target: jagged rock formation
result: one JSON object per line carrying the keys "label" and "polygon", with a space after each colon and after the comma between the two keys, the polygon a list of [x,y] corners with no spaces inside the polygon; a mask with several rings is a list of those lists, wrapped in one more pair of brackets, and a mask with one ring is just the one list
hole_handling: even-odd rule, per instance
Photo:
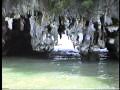
{"label": "jagged rock formation", "polygon": [[[50,52],[54,50],[54,48],[58,43],[58,39],[60,36],[60,40],[64,34],[65,34],[72,43],[75,50],[76,49],[81,53],[86,53],[103,49],[106,50],[107,47],[110,52],[114,49],[118,54],[119,50],[117,49],[119,45],[118,43],[118,39],[119,35],[118,34],[115,36],[113,31],[112,33],[111,31],[111,35],[109,35],[109,32],[105,29],[109,29],[110,24],[111,25],[117,25],[118,27],[119,19],[117,19],[117,15],[114,19],[111,13],[107,14],[109,10],[104,11],[104,10],[100,12],[95,11],[92,6],[90,9],[94,11],[89,13],[89,9],[87,9],[91,6],[85,8],[84,4],[87,2],[79,1],[83,4],[80,6],[84,7],[85,11],[83,15],[81,15],[83,11],[79,12],[77,12],[83,8],[78,8],[79,4],[76,4],[77,0],[71,2],[70,6],[65,9],[60,6],[59,5],[61,3],[65,4],[65,2],[63,1],[59,1],[58,8],[59,6],[61,11],[59,14],[51,14],[47,7],[46,9],[44,5],[48,4],[47,0],[43,1],[44,0],[37,1],[39,0],[34,0],[29,2],[29,0],[25,0],[24,2],[18,1],[12,5],[10,5],[14,2],[8,0],[4,0],[2,8],[3,10],[2,12],[3,16],[2,25],[2,29],[3,33],[2,38],[3,52],[5,49],[5,53],[9,53],[10,54],[15,53],[22,54],[23,52],[26,53],[34,51],[43,52]],[[110,46],[111,41],[110,38],[114,39],[115,43],[114,44]],[[96,9],[102,9],[102,3],[99,8],[95,5]],[[90,15],[90,17],[83,17],[85,13],[85,15]],[[89,1],[90,5],[92,5],[91,0]],[[73,4],[76,7],[71,8]],[[13,7],[8,11],[9,7]],[[10,17],[10,18],[6,20],[6,17]],[[18,8],[14,10],[14,7]],[[95,15],[94,12],[98,12]],[[112,37],[111,36],[112,35],[116,37]],[[39,1],[40,2],[42,3],[40,5]],[[53,1],[54,3],[58,3]],[[98,3],[97,1],[94,3]],[[19,8],[22,7],[21,9]],[[111,11],[112,13],[112,8]],[[110,44],[109,42],[110,39]],[[112,50],[110,49],[113,48]]]}

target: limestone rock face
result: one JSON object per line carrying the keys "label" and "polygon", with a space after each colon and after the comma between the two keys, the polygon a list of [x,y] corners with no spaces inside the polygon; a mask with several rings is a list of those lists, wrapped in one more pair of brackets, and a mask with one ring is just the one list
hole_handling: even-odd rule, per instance
{"label": "limestone rock face", "polygon": [[[36,18],[36,16],[30,15],[19,15],[19,17],[17,17],[17,16],[12,19],[8,19],[7,20],[8,23],[10,21],[12,23],[12,27],[10,23],[9,24],[5,23],[5,20],[2,24],[2,28],[3,32],[2,41],[3,48],[7,50],[4,51],[11,53],[21,53],[25,51],[27,53],[34,51],[41,52],[50,52],[55,50],[55,49],[59,51],[60,50],[64,51],[70,49],[70,51],[75,52],[82,54],[82,53],[86,54],[90,52],[110,52],[114,51],[115,55],[117,53],[118,55],[119,51],[119,48],[118,50],[119,45],[118,43],[119,39],[119,35],[117,34],[119,31],[118,27],[116,31],[116,28],[110,27],[108,27],[109,25],[104,26],[104,25],[99,22],[94,22],[92,19],[88,21],[86,19],[86,25],[84,25],[83,21],[77,18],[62,16],[61,20],[59,20],[59,17],[56,17],[57,19],[49,17],[50,18],[46,18],[43,13],[43,17],[40,19],[41,18]],[[40,21],[41,21],[41,23],[37,22]]]}

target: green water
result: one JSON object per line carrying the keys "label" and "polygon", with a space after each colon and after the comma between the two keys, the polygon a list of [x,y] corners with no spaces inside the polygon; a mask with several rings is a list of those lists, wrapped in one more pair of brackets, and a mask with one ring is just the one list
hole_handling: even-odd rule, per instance
{"label": "green water", "polygon": [[102,60],[98,62],[87,63],[83,63],[78,60],[67,60],[61,61],[63,60],[58,61],[46,60],[42,59],[28,58],[8,57],[10,58],[2,58],[2,86],[3,88],[16,89],[118,89],[119,85],[119,66],[118,62],[111,62],[108,60]]}

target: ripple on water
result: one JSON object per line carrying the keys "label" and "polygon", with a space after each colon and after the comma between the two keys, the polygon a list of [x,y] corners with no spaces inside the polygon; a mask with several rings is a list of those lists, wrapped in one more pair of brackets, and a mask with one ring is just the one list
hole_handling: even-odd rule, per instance
{"label": "ripple on water", "polygon": [[[27,60],[26,62],[26,57],[24,61],[16,61],[18,58],[10,59],[9,57],[7,60],[7,63],[2,63],[2,79],[3,81],[1,86],[13,89],[36,89],[91,89],[113,89],[118,88],[119,84],[118,85],[119,79],[118,81],[119,75],[117,75],[119,71],[119,69],[118,71],[119,65],[115,63],[110,63],[101,61],[98,63],[80,63],[80,61],[79,60],[73,61],[55,61],[55,62],[51,60],[52,61],[47,61],[43,60],[39,62],[39,60]],[[5,61],[7,59],[2,59]],[[20,58],[18,59],[20,60]],[[12,59],[12,63],[11,61]],[[102,64],[99,64],[100,63]]]}

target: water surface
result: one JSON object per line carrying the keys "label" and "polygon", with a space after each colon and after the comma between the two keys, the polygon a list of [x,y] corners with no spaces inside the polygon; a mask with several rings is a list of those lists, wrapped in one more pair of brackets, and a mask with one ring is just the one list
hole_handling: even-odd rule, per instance
{"label": "water surface", "polygon": [[2,60],[2,86],[3,88],[16,89],[117,89],[119,86],[119,63],[104,59],[102,59],[98,62],[87,62],[83,63],[79,60],[76,59],[72,60],[61,60],[45,59],[34,58],[16,57],[3,57]]}

